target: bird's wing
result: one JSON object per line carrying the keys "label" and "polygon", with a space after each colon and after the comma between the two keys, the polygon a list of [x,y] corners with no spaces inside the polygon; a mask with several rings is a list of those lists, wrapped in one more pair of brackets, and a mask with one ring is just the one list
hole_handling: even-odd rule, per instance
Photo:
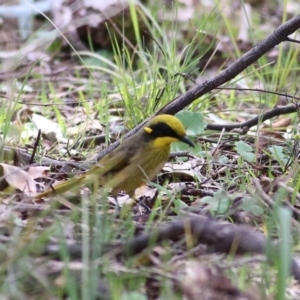
{"label": "bird's wing", "polygon": [[131,157],[128,157],[127,153],[123,151],[118,151],[118,148],[117,151],[114,151],[105,156],[95,165],[87,172],[89,173],[93,173],[97,175],[98,176],[105,176],[107,173],[112,172],[117,172],[125,166],[129,164],[130,158]]}
{"label": "bird's wing", "polygon": [[[100,178],[104,176],[114,177],[114,175],[124,168],[130,164],[131,158],[135,156],[136,148],[134,145],[123,145],[126,147],[120,147],[118,148],[102,158],[100,161],[84,174],[74,178],[65,181],[40,193],[35,196],[35,200],[39,200],[45,197],[61,194],[73,189],[78,188],[86,184],[90,184],[94,182],[100,182]],[[118,180],[123,180],[121,175]]]}
{"label": "bird's wing", "polygon": [[86,184],[97,183],[101,185],[105,184],[107,180],[109,180],[114,177],[117,173],[129,165],[130,159],[125,152],[120,151],[116,151],[109,154],[104,157],[94,166],[86,173],[84,175],[85,177],[82,184]]}

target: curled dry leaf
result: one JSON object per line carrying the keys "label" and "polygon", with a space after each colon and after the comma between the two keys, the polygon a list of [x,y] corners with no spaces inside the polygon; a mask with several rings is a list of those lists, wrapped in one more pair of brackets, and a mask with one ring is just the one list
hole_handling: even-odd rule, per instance
{"label": "curled dry leaf", "polygon": [[126,205],[129,205],[135,202],[127,195],[118,195],[117,198],[118,203],[117,203],[115,198],[111,196],[110,196],[107,198],[109,202],[115,204],[113,205],[118,205],[122,207]]}
{"label": "curled dry leaf", "polygon": [[[137,199],[143,196],[152,199],[150,200],[154,199],[157,193],[157,189],[156,188],[152,188],[146,185],[144,185],[136,189],[135,194],[135,199]],[[120,205],[121,207],[126,205],[130,205],[134,203],[134,200],[129,197],[129,196],[125,194],[126,195],[118,195],[117,198],[118,203],[116,203],[116,201],[114,197],[110,196],[108,197],[108,201],[116,205]]]}
{"label": "curled dry leaf", "polygon": [[164,172],[171,173],[174,177],[178,178],[178,177],[182,179],[183,178],[186,180],[192,180],[196,178],[201,181],[201,177],[200,179],[201,173],[200,171],[202,167],[203,161],[200,159],[194,159],[188,161],[181,164],[178,164],[166,163],[163,169]]}
{"label": "curled dry leaf", "polygon": [[48,170],[49,172],[50,168],[49,167],[41,166],[36,166],[34,167],[30,167],[27,173],[28,173],[28,174],[32,179],[41,178],[39,177],[44,177],[46,174]]}
{"label": "curled dry leaf", "polygon": [[[21,190],[24,193],[28,195],[35,195],[38,191],[40,185],[41,187],[41,184],[34,180],[32,176],[35,173],[35,179],[38,172],[40,174],[36,177],[40,177],[41,171],[35,172],[31,170],[30,174],[22,169],[22,168],[2,163],[0,164],[1,168],[1,171],[0,175],[4,177],[9,186],[15,189]],[[41,167],[37,167],[38,169]],[[33,169],[35,168],[30,168]],[[45,171],[44,169],[43,172]]]}
{"label": "curled dry leaf", "polygon": [[142,186],[136,189],[135,192],[135,198],[137,199],[143,196],[148,198],[153,199],[156,197],[157,193],[157,188],[150,187],[146,185],[142,185]]}
{"label": "curled dry leaf", "polygon": [[281,118],[275,122],[272,123],[272,127],[270,124],[266,124],[261,128],[264,129],[269,129],[267,128],[274,130],[285,131],[285,128],[291,125],[292,119],[291,117],[283,117],[285,118]]}
{"label": "curled dry leaf", "polygon": [[175,183],[171,183],[168,185],[168,189],[170,190],[172,194],[179,193],[181,192],[188,187],[189,183],[183,182],[177,182]]}

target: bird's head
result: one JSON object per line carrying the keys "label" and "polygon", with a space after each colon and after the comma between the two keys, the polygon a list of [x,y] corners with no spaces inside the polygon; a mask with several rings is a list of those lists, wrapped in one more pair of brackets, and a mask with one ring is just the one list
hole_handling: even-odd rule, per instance
{"label": "bird's head", "polygon": [[185,143],[193,147],[194,146],[190,139],[186,135],[185,129],[180,121],[176,117],[169,115],[164,114],[156,116],[150,120],[145,124],[144,130],[150,137],[154,139],[153,147],[160,147],[169,146],[171,143],[180,141]]}

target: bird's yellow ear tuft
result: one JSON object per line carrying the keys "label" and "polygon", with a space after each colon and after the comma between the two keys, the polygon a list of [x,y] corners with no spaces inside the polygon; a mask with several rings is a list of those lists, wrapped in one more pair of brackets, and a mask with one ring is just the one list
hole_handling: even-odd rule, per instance
{"label": "bird's yellow ear tuft", "polygon": [[149,134],[153,133],[152,132],[152,129],[148,127],[144,127],[144,130]]}

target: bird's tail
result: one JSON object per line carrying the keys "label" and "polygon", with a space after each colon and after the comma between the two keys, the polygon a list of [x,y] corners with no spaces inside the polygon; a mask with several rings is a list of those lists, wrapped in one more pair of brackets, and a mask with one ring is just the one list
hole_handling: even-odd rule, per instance
{"label": "bird's tail", "polygon": [[75,177],[71,179],[67,180],[62,183],[57,184],[56,186],[53,186],[42,192],[34,196],[34,200],[40,200],[45,197],[48,197],[62,194],[68,191],[73,190],[77,188],[77,189],[84,184],[85,175],[83,175],[79,177]]}
{"label": "bird's tail", "polygon": [[128,176],[124,173],[123,176],[118,176],[113,180],[108,180],[104,175],[105,169],[98,165],[93,167],[87,172],[77,177],[67,180],[40,193],[33,197],[36,201],[40,200],[45,197],[56,196],[54,195],[59,195],[72,190],[79,189],[81,186],[96,183],[97,185],[112,189],[124,180],[124,175]]}

